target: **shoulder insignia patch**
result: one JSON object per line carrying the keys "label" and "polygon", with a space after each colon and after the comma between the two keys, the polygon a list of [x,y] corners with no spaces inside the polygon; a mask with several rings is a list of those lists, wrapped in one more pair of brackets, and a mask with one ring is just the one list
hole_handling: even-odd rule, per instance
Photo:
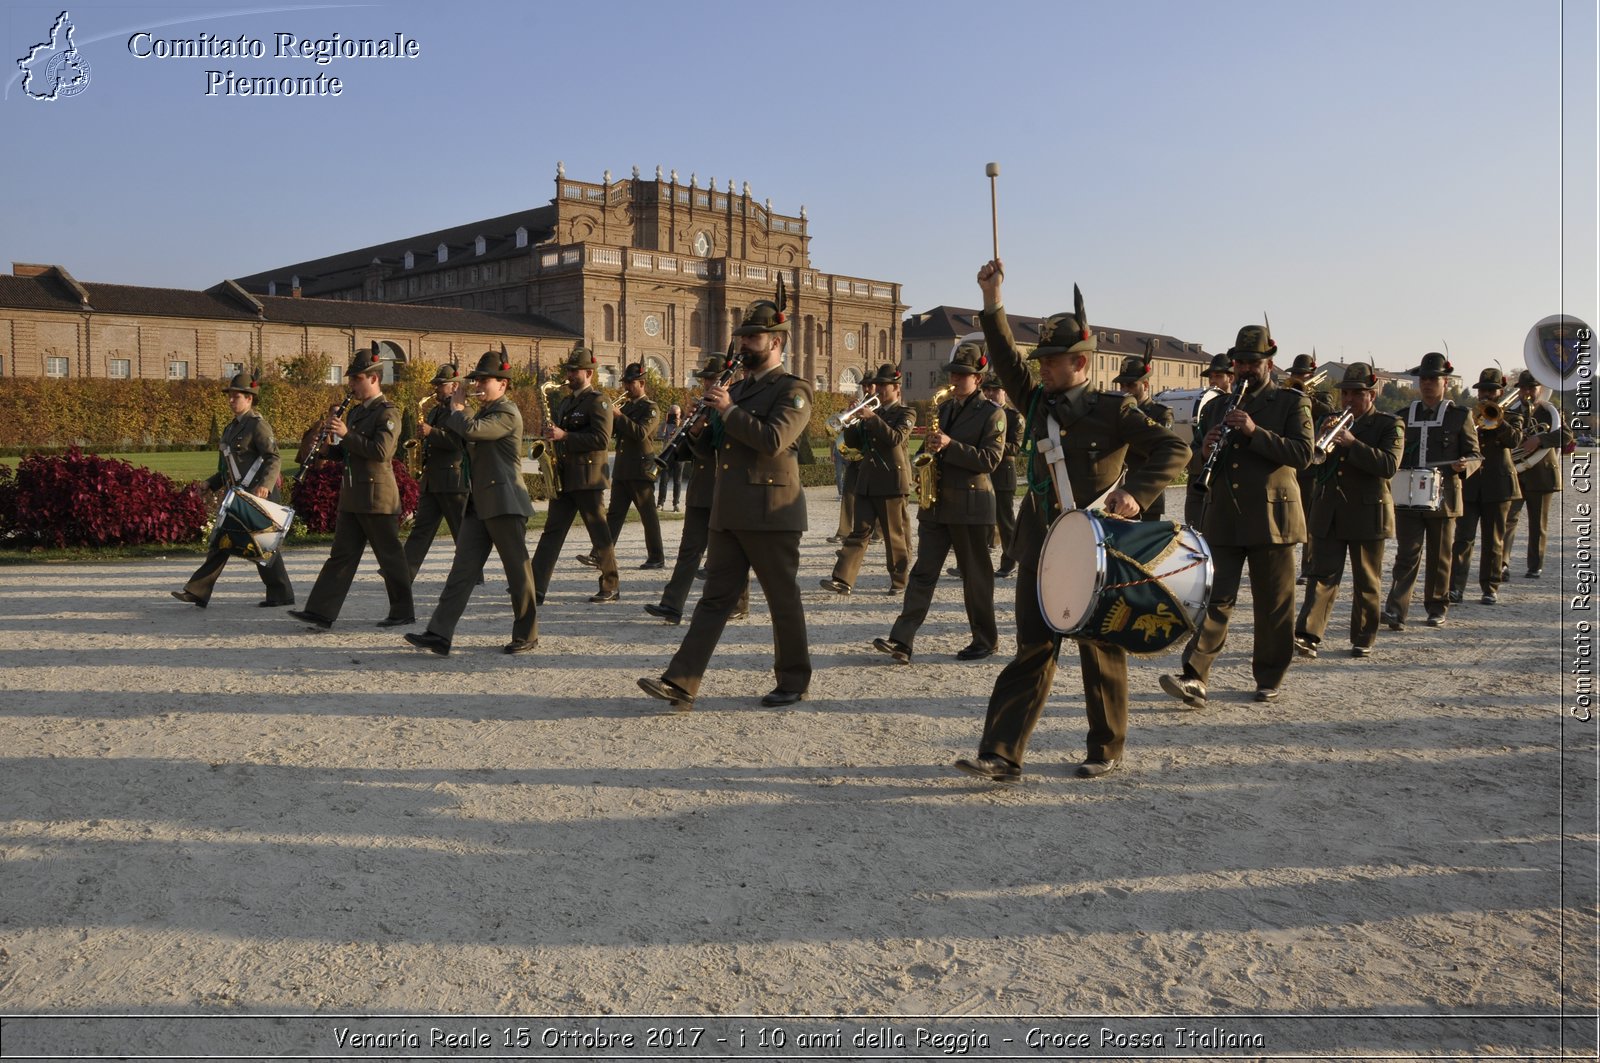
{"label": "shoulder insignia patch", "polygon": [[805,405],[804,395],[797,394],[791,397],[791,402],[794,409],[799,410],[804,409]]}
{"label": "shoulder insignia patch", "polygon": [[393,431],[395,428],[395,423],[392,421],[385,421],[385,431]]}

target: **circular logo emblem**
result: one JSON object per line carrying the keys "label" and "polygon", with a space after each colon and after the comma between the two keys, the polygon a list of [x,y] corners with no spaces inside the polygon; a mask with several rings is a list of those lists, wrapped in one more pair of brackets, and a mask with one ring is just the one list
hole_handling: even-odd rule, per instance
{"label": "circular logo emblem", "polygon": [[77,50],[54,55],[46,66],[45,84],[53,87],[53,97],[58,98],[75,96],[85,90],[90,82],[90,67]]}
{"label": "circular logo emblem", "polygon": [[1592,331],[1584,321],[1570,315],[1556,314],[1542,319],[1531,328],[1525,339],[1524,356],[1526,366],[1539,382],[1559,393],[1575,388],[1583,376],[1592,376]]}
{"label": "circular logo emblem", "polygon": [[652,338],[658,336],[661,331],[661,321],[658,315],[652,314],[647,314],[643,320],[643,327],[646,334]]}

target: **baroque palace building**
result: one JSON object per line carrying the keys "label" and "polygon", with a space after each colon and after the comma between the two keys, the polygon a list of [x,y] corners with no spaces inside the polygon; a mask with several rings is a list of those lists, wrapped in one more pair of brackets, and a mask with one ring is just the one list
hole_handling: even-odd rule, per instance
{"label": "baroque palace building", "polygon": [[[62,266],[14,263],[12,276],[0,275],[0,376],[95,377],[118,379],[227,379],[249,367],[269,368],[302,355],[325,355],[330,361],[328,381],[338,385],[354,351],[381,339],[396,342],[406,356],[434,363],[473,363],[484,351],[504,344],[514,364],[531,366],[560,359],[576,340],[578,334],[538,315],[497,313],[446,308],[352,303],[289,296],[257,296],[226,280],[204,291],[79,282]],[[386,366],[385,379],[392,379],[393,366]]]}
{"label": "baroque palace building", "polygon": [[318,299],[450,307],[509,314],[534,312],[587,341],[601,363],[601,382],[614,383],[626,363],[639,361],[670,384],[689,384],[705,358],[725,352],[733,330],[751,302],[772,298],[780,276],[786,284],[792,331],[787,361],[789,370],[811,380],[819,390],[855,392],[858,381],[900,350],[903,306],[899,283],[820,272],[811,265],[809,223],[803,206],[797,215],[782,215],[753,197],[748,184],[682,181],[676,171],[613,181],[609,170],[598,183],[571,180],[557,163],[554,199],[542,206],[239,277],[239,286],[263,298],[294,293]]}

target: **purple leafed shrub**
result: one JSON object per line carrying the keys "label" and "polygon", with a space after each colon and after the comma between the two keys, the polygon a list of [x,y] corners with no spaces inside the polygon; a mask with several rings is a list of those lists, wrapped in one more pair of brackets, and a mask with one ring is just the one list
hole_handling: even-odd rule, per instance
{"label": "purple leafed shrub", "polygon": [[28,455],[13,469],[0,466],[0,543],[15,547],[86,547],[185,542],[197,539],[208,516],[199,484],[179,488],[169,477],[122,461],[84,453],[76,447],[61,455]]}

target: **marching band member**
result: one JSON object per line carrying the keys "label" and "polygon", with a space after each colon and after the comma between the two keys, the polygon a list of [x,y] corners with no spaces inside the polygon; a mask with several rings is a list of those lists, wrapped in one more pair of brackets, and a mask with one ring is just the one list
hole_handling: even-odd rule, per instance
{"label": "marching band member", "polygon": [[[842,463],[839,521],[835,534],[825,540],[831,544],[841,543],[853,532],[856,522],[857,500],[857,487],[861,463],[863,456],[859,451],[853,455],[846,452],[846,447],[851,445],[843,432],[839,434],[831,448]],[[860,383],[860,396],[862,402],[876,393],[875,376],[864,378]],[[875,526],[870,537],[875,538],[879,532]]]}
{"label": "marching band member", "polygon": [[1197,489],[1197,477],[1205,459],[1201,429],[1201,415],[1206,405],[1231,391],[1234,381],[1232,362],[1227,354],[1220,353],[1212,357],[1206,373],[1207,389],[1196,401],[1191,420],[1192,437],[1190,443],[1191,455],[1189,460],[1187,485],[1185,495],[1184,524],[1196,528],[1200,527],[1207,494]]}
{"label": "marching band member", "polygon": [[922,450],[931,456],[936,472],[937,493],[934,505],[919,504],[917,557],[908,578],[902,609],[887,638],[876,638],[872,646],[900,663],[910,663],[915,635],[926,617],[947,555],[953,548],[961,575],[965,609],[972,641],[955,655],[961,660],[979,660],[994,654],[998,639],[993,600],[994,570],[987,543],[988,529],[995,524],[995,500],[990,474],[1000,462],[1004,447],[1004,419],[997,408],[982,397],[977,386],[989,361],[977,343],[961,342],[945,368],[953,394],[936,410]]}
{"label": "marching band member", "polygon": [[[1103,495],[1106,511],[1130,520],[1137,518],[1184,466],[1189,451],[1180,439],[1142,414],[1129,396],[1089,389],[1089,366],[1095,343],[1081,307],[1049,318],[1041,328],[1040,343],[1028,357],[1038,361],[1040,384],[1035,387],[1010,330],[1002,303],[1003,264],[997,259],[984,264],[977,276],[984,300],[980,321],[996,374],[1017,406],[1027,412],[1026,438],[1033,452],[1027,471],[1029,489],[1020,508],[1014,552],[1020,566],[1016,590],[1017,654],[996,679],[976,757],[956,760],[957,769],[994,782],[1019,780],[1027,744],[1042,714],[1052,683],[1063,639],[1044,622],[1037,591],[1039,561],[1046,531],[1062,505],[1087,506]],[[1089,727],[1086,757],[1076,771],[1083,778],[1102,777],[1120,767],[1127,728],[1127,671],[1125,650],[1082,640],[1079,646]],[[1060,501],[1051,494],[1052,475],[1044,451],[1052,446],[1063,453],[1073,498]],[[1116,487],[1129,449],[1142,459],[1123,487]]]}
{"label": "marching band member", "polygon": [[[260,383],[248,372],[237,373],[223,391],[235,416],[222,431],[217,473],[204,482],[212,492],[232,485],[274,502],[280,502],[281,462],[272,427],[255,408]],[[232,554],[228,550],[212,549],[181,591],[171,591],[173,597],[205,609],[217,580]],[[266,597],[257,604],[261,607],[277,607],[295,604],[294,592],[279,551],[268,564],[254,566],[265,587]]]}
{"label": "marching band member", "polygon": [[[640,570],[664,569],[664,551],[655,495],[656,469],[652,458],[660,449],[654,433],[661,417],[658,409],[645,393],[645,375],[642,363],[631,363],[625,369],[621,382],[626,399],[616,410],[611,425],[618,444],[611,474],[611,494],[606,520],[612,543],[617,542],[631,504],[639,514],[645,535],[647,556]],[[590,567],[598,564],[592,553],[578,557],[580,562]]]}
{"label": "marching band member", "polygon": [[1553,494],[1562,490],[1559,455],[1574,441],[1571,433],[1564,428],[1559,410],[1551,403],[1540,399],[1541,387],[1531,372],[1524,369],[1517,382],[1524,440],[1514,453],[1517,464],[1522,465],[1542,448],[1546,453],[1518,473],[1518,485],[1523,498],[1512,501],[1507,522],[1504,557],[1507,565],[1519,515],[1526,505],[1528,520],[1526,579],[1538,579],[1541,575],[1544,562],[1549,514]]}
{"label": "marching band member", "polygon": [[1215,567],[1211,596],[1201,623],[1184,650],[1182,674],[1160,676],[1162,689],[1196,710],[1207,702],[1206,679],[1223,647],[1245,566],[1249,565],[1255,623],[1252,666],[1257,702],[1274,700],[1294,656],[1295,544],[1304,542],[1306,532],[1296,473],[1310,462],[1314,439],[1308,402],[1299,391],[1277,387],[1271,377],[1276,346],[1267,327],[1251,325],[1241,328],[1229,353],[1236,377],[1250,381],[1245,399],[1221,416],[1221,402],[1209,404],[1200,420],[1206,452],[1221,446],[1211,475],[1201,530],[1212,550]]}
{"label": "marching band member", "polygon": [[905,590],[910,566],[910,523],[907,499],[913,481],[906,445],[916,421],[915,409],[901,403],[901,374],[893,365],[883,364],[869,381],[880,403],[877,409],[863,408],[855,422],[841,430],[844,443],[862,454],[854,466],[855,525],[839,550],[832,576],[821,581],[821,586],[844,596],[851,593],[875,528],[882,528],[891,594]]}
{"label": "marching band member", "polygon": [[[1480,403],[1473,416],[1482,464],[1467,476],[1463,491],[1463,512],[1456,524],[1452,552],[1450,601],[1461,603],[1470,572],[1472,547],[1481,522],[1482,530],[1479,582],[1484,606],[1496,604],[1504,572],[1506,529],[1511,500],[1521,498],[1512,452],[1522,441],[1521,414],[1504,409],[1505,376],[1501,370],[1493,367],[1483,370],[1475,387]],[[1487,412],[1491,407],[1498,408],[1498,415]]]}
{"label": "marching band member", "polygon": [[[1310,402],[1312,423],[1317,427],[1336,414],[1336,405],[1324,390],[1312,386],[1312,380],[1318,374],[1315,353],[1296,355],[1287,375],[1287,385],[1307,396]],[[1301,550],[1301,559],[1296,583],[1301,586],[1308,582],[1311,562],[1315,551],[1316,532],[1308,522],[1307,539]],[[1299,472],[1297,479],[1299,485],[1302,504],[1308,515],[1314,494],[1314,478],[1317,471],[1316,467],[1309,466]]]}
{"label": "marching band member", "polygon": [[1013,549],[1017,526],[1016,507],[1017,471],[1015,459],[1021,449],[1023,436],[1023,419],[1021,414],[1009,401],[999,379],[991,373],[983,380],[982,389],[985,397],[1000,409],[1005,419],[1004,444],[1001,461],[990,477],[996,495],[997,527],[1000,550],[1000,563],[995,573],[996,578],[1011,578],[1016,572],[1016,563]]}
{"label": "marching band member", "polygon": [[354,403],[344,417],[332,416],[324,427],[337,441],[328,456],[344,458],[333,545],[302,611],[291,610],[288,615],[323,630],[329,629],[338,617],[366,547],[371,544],[389,599],[388,617],[378,623],[379,628],[415,624],[410,572],[399,536],[399,494],[392,463],[397,448],[398,418],[394,405],[382,394],[382,362],[376,350],[362,349],[345,373]]}
{"label": "marching band member", "polygon": [[595,565],[599,570],[599,588],[589,601],[604,604],[619,601],[619,575],[612,542],[600,500],[608,482],[607,461],[613,422],[613,406],[592,386],[597,363],[592,352],[579,343],[563,362],[568,390],[544,430],[545,437],[555,443],[560,470],[561,492],[549,504],[545,523],[532,560],[536,602],[543,604],[554,566],[575,516],[581,517],[590,538]]}
{"label": "marching band member", "polygon": [[454,558],[441,597],[424,632],[404,635],[411,645],[448,656],[455,628],[484,569],[491,547],[499,556],[509,583],[513,612],[512,639],[503,649],[508,655],[532,651],[538,643],[532,571],[526,545],[527,520],[534,512],[521,473],[523,420],[519,408],[507,396],[512,368],[503,350],[486,352],[467,379],[477,382],[480,405],[470,418],[466,415],[464,396],[452,394],[447,413],[437,428],[466,446],[472,470],[470,502],[455,540]]}
{"label": "marching band member", "polygon": [[[1174,423],[1173,413],[1167,406],[1152,399],[1150,379],[1152,372],[1152,358],[1147,357],[1131,356],[1124,358],[1120,371],[1113,381],[1120,386],[1121,392],[1133,398],[1140,411],[1163,428],[1171,429]],[[1164,493],[1157,496],[1150,506],[1142,512],[1140,519],[1147,521],[1164,520]]]}
{"label": "marching band member", "polygon": [[1355,419],[1333,436],[1326,459],[1315,463],[1314,493],[1307,520],[1313,546],[1308,590],[1296,623],[1295,646],[1303,656],[1315,658],[1327,627],[1348,552],[1352,571],[1351,655],[1360,659],[1369,655],[1378,631],[1382,557],[1386,540],[1394,536],[1395,518],[1389,483],[1399,465],[1405,442],[1404,428],[1398,417],[1375,411],[1377,377],[1368,364],[1358,362],[1348,365],[1339,386],[1343,409]]}
{"label": "marching band member", "polygon": [[806,503],[800,480],[797,444],[810,419],[811,385],[781,368],[790,327],[783,305],[780,281],[780,302],[762,300],[753,305],[736,332],[746,376],[729,387],[709,386],[703,400],[717,415],[717,464],[708,543],[706,585],[682,643],[661,677],[641,677],[637,683],[644,691],[681,709],[691,708],[722,632],[754,569],[768,603],[773,627],[776,687],[760,700],[765,707],[794,704],[806,695],[812,672],[803,606],[798,585],[799,543],[806,524]]}
{"label": "marching band member", "polygon": [[[689,590],[707,546],[714,497],[717,464],[713,433],[702,420],[698,432],[691,428],[689,445],[693,465],[684,497],[685,509],[682,532],[674,567],[659,604],[645,604],[646,612],[674,625],[680,623]],[[702,383],[702,394],[710,389],[721,374],[723,363],[721,358],[711,357],[696,374]],[[743,619],[748,612],[748,578],[745,587],[730,619]]]}
{"label": "marching band member", "polygon": [[1419,568],[1424,569],[1424,603],[1429,627],[1444,626],[1450,602],[1451,550],[1454,522],[1463,513],[1463,478],[1480,464],[1477,430],[1465,409],[1444,398],[1447,380],[1454,368],[1443,353],[1429,352],[1409,374],[1415,377],[1420,398],[1411,404],[1404,415],[1406,438],[1400,471],[1436,469],[1438,476],[1438,508],[1396,507],[1396,551],[1391,574],[1391,585],[1381,618],[1393,630],[1403,630]]}
{"label": "marching band member", "polygon": [[447,523],[453,538],[458,538],[468,499],[468,477],[463,461],[465,452],[461,441],[451,433],[440,430],[439,425],[450,416],[451,398],[460,389],[459,370],[453,363],[439,366],[433,378],[435,405],[417,425],[421,455],[421,493],[410,531],[405,541],[404,552],[413,583],[434,540],[441,520]]}

